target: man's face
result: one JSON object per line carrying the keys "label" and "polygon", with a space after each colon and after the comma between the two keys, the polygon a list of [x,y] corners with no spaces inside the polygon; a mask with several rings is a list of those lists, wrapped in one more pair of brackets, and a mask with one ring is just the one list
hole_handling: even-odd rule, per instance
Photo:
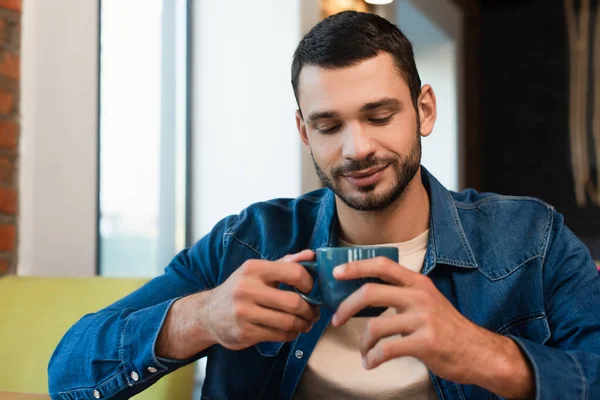
{"label": "man's face", "polygon": [[421,157],[420,128],[419,119],[412,102],[408,86],[398,71],[391,56],[385,52],[355,66],[339,69],[324,69],[314,66],[305,66],[301,71],[299,83],[299,99],[302,115],[297,114],[297,124],[304,143],[310,150],[317,173],[324,185],[333,190],[340,199],[351,208],[364,211],[383,210],[400,197],[418,170]]}

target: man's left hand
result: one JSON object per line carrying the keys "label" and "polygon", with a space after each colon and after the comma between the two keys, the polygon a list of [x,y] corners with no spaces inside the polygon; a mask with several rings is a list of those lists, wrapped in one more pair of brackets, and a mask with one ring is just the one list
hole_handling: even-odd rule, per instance
{"label": "man's left hand", "polygon": [[476,384],[504,397],[515,398],[528,398],[534,393],[533,375],[527,361],[514,341],[506,337],[495,334],[474,324],[458,312],[427,276],[411,271],[384,257],[379,257],[345,264],[334,269],[334,278],[342,280],[376,277],[389,284],[367,283],[347,298],[339,307],[332,319],[333,326],[340,326],[367,306],[396,308],[397,315],[372,318],[367,324],[360,341],[360,349],[365,369],[372,369],[389,360],[404,356],[411,356],[420,360],[434,373],[442,378],[464,384]]}

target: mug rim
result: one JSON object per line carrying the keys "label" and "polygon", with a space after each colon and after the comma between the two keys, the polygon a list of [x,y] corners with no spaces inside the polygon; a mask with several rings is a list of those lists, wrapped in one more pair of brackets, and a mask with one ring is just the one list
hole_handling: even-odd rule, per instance
{"label": "mug rim", "polygon": [[385,245],[381,246],[375,245],[358,245],[356,246],[336,246],[324,247],[320,247],[314,250],[315,252],[330,251],[328,250],[339,249],[373,249],[387,249],[398,250],[398,247],[394,246]]}

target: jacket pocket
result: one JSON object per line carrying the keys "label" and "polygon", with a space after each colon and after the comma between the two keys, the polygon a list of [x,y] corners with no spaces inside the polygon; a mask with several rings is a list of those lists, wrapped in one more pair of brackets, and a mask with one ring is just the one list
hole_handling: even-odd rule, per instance
{"label": "jacket pocket", "polygon": [[512,335],[530,340],[541,345],[545,344],[550,337],[551,333],[545,313],[537,313],[516,318],[505,324],[495,332],[502,335]]}
{"label": "jacket pocket", "polygon": [[284,344],[284,342],[262,342],[254,345],[255,347],[262,356],[273,357],[277,356]]}

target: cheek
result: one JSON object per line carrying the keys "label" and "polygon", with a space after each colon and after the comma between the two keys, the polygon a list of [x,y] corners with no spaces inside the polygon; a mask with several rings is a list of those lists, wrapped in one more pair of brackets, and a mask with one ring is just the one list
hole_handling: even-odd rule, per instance
{"label": "cheek", "polygon": [[331,135],[327,136],[323,135],[313,135],[310,140],[313,157],[320,167],[328,171],[332,167],[338,163],[341,152],[339,140],[336,135]]}
{"label": "cheek", "polygon": [[381,136],[383,141],[385,141],[384,146],[391,151],[397,154],[406,154],[413,146],[417,133],[417,129],[416,120],[414,118],[399,118],[384,128],[386,133]]}

